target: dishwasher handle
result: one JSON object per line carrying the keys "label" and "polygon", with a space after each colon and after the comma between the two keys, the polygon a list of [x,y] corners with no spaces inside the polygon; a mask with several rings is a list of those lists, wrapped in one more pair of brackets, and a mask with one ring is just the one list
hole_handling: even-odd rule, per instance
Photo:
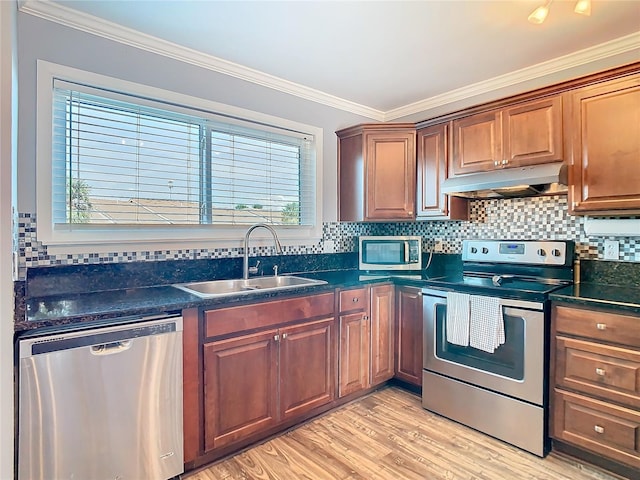
{"label": "dishwasher handle", "polygon": [[131,323],[118,324],[91,329],[84,329],[75,331],[56,333],[40,337],[31,337],[19,340],[19,355],[21,359],[36,355],[47,354],[59,351],[83,347],[89,348],[92,355],[106,355],[118,353],[124,351],[130,347],[133,340],[144,337],[182,332],[183,326],[183,320],[181,316],[177,315],[146,321]]}
{"label": "dishwasher handle", "polygon": [[132,340],[125,340],[123,341],[113,342],[96,345],[92,345],[90,350],[92,355],[100,356],[105,355],[110,355],[120,353],[127,350],[131,348]]}

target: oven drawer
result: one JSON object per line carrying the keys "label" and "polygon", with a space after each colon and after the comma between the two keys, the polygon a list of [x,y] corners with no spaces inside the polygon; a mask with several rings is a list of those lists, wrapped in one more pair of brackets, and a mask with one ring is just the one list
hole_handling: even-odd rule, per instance
{"label": "oven drawer", "polygon": [[586,393],[639,409],[640,405],[640,352],[632,350],[558,336],[556,340],[556,364],[555,379],[556,385]]}
{"label": "oven drawer", "polygon": [[640,343],[640,318],[616,313],[588,310],[556,305],[554,311],[555,328],[557,332],[572,335],[586,337],[600,341],[637,347]]}
{"label": "oven drawer", "polygon": [[599,401],[576,394],[555,389],[553,433],[554,437],[591,451],[595,453],[640,469],[640,412]]}

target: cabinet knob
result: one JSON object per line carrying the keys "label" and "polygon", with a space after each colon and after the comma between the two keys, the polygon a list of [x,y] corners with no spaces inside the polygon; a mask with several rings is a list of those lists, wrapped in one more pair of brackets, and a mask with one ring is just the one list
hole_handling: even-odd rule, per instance
{"label": "cabinet knob", "polygon": [[595,425],[593,430],[599,434],[603,434],[605,430],[604,427],[603,427],[599,425]]}
{"label": "cabinet knob", "polygon": [[283,340],[287,338],[288,334],[287,333],[283,333],[282,336],[282,338]]}
{"label": "cabinet knob", "polygon": [[597,323],[596,326],[597,329],[602,331],[605,330],[606,330],[607,326],[605,323]]}
{"label": "cabinet knob", "polygon": [[495,162],[494,160],[494,166],[498,166],[500,165],[500,161],[496,160]]}
{"label": "cabinet knob", "polygon": [[274,336],[274,341],[279,341],[280,336],[277,334],[275,335]]}
{"label": "cabinet knob", "polygon": [[598,376],[605,376],[606,372],[603,368],[597,368],[596,367],[595,372]]}
{"label": "cabinet knob", "polygon": [[352,300],[353,303],[357,303],[359,302],[359,298],[358,297],[354,297]]}
{"label": "cabinet knob", "polygon": [[508,160],[507,159],[503,159],[501,163],[503,164],[501,165],[506,165],[508,164]]}

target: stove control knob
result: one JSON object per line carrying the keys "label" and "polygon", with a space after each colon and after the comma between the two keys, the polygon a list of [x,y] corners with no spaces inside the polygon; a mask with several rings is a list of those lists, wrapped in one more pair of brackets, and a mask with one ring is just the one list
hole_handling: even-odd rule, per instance
{"label": "stove control knob", "polygon": [[474,254],[477,253],[477,248],[475,247],[471,247],[470,251]]}
{"label": "stove control knob", "polygon": [[482,253],[485,254],[487,254],[489,250],[488,249],[487,247],[483,247],[482,249]]}
{"label": "stove control knob", "polygon": [[555,257],[560,257],[561,255],[561,254],[560,250],[556,249],[553,249],[552,251],[552,255]]}
{"label": "stove control knob", "polygon": [[546,251],[543,249],[538,249],[537,252],[538,255],[542,257],[546,256]]}

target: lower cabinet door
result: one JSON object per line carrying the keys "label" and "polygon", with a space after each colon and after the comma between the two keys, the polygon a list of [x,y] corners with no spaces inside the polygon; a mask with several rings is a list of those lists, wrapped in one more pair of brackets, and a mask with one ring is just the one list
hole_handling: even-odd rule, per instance
{"label": "lower cabinet door", "polygon": [[395,377],[417,386],[422,386],[423,350],[423,337],[422,298],[419,288],[403,286],[396,287],[397,311],[396,316],[397,322],[396,335],[396,370]]}
{"label": "lower cabinet door", "polygon": [[333,329],[334,319],[330,318],[285,328],[280,330],[280,408],[283,420],[302,415],[314,408],[330,402],[334,399],[335,374],[334,369],[334,352]]}
{"label": "lower cabinet door", "polygon": [[348,394],[367,388],[369,384],[370,331],[370,324],[366,311],[340,316],[340,334],[339,347],[340,351],[339,380],[339,396],[342,397]]}
{"label": "lower cabinet door", "polygon": [[371,385],[377,385],[393,377],[395,369],[394,349],[395,311],[394,305],[395,293],[395,287],[391,284],[372,286],[370,295],[371,303],[370,309],[371,325]]}
{"label": "lower cabinet door", "polygon": [[253,334],[204,344],[204,423],[205,451],[231,444],[247,436],[268,428],[277,423],[278,417],[277,392],[278,388],[277,381],[278,331],[274,329]]}

